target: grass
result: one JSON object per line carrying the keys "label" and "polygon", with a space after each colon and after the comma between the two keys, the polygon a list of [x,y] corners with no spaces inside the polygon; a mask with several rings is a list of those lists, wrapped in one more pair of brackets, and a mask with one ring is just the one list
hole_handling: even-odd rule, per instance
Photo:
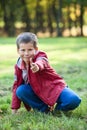
{"label": "grass", "polygon": [[83,130],[87,130],[87,98],[86,100],[87,92],[86,93],[87,85],[87,38],[45,38],[39,39],[39,48],[47,53],[50,63],[58,73],[62,76],[63,76],[67,83],[70,87],[71,88],[79,94],[82,99],[82,102],[80,106],[71,113],[73,114],[67,115],[61,113],[61,117],[58,113],[52,114],[47,114],[41,113],[35,110],[36,111],[27,112],[22,105],[21,109],[20,109],[18,114],[13,116],[11,113],[11,108],[10,110],[11,102],[11,87],[13,82],[14,76],[13,78],[14,69],[14,65],[16,62],[18,55],[16,52],[15,38],[0,38],[0,130],[78,130],[76,129]]}

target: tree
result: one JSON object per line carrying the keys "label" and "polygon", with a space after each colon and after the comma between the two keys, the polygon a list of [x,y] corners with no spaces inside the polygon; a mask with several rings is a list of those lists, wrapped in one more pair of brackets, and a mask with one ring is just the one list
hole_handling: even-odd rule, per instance
{"label": "tree", "polygon": [[21,18],[22,22],[24,22],[26,24],[25,29],[25,31],[31,31],[31,23],[30,25],[31,21],[31,20],[29,16],[29,12],[27,6],[27,4],[25,0],[21,0],[21,4],[22,12],[22,17]]}
{"label": "tree", "polygon": [[[3,18],[5,24],[4,28],[5,32],[7,32],[9,36],[13,36],[15,33],[15,28],[14,24],[15,20],[14,13],[15,8],[14,10],[15,7],[12,6],[13,4],[11,0],[7,1],[7,0],[2,1],[0,2],[2,10],[3,10],[3,15],[4,13]],[[15,2],[14,0],[12,1]]]}
{"label": "tree", "polygon": [[[3,20],[4,24],[4,29],[6,33],[10,36],[12,36],[16,34],[17,26],[16,26],[17,24],[15,23],[22,23],[19,25],[21,25],[19,29],[23,31],[31,31],[35,33],[39,32],[40,31],[44,32],[49,31],[50,35],[52,36],[55,30],[57,36],[62,36],[63,34],[63,32],[66,28],[70,30],[74,27],[77,28],[78,26],[81,30],[81,33],[76,34],[79,35],[83,36],[83,26],[86,20],[86,17],[84,17],[84,12],[86,12],[85,6],[86,8],[87,6],[87,0],[66,0],[52,0],[48,1],[42,0],[22,0],[18,1],[12,0],[0,0],[1,9],[0,10],[1,12],[0,17],[1,17],[0,19]],[[78,11],[79,13],[79,14],[77,13]],[[86,13],[85,14],[86,16]]]}
{"label": "tree", "polygon": [[57,35],[59,36],[62,36],[62,0],[59,0],[58,5],[58,10],[57,23],[57,31],[58,29],[57,33],[58,31]]}
{"label": "tree", "polygon": [[42,0],[38,0],[40,1],[36,0],[35,14],[35,26],[36,24],[35,29],[35,33],[39,32],[40,31],[44,32],[44,28],[43,25],[44,21],[43,14],[44,16],[43,12],[43,8],[41,4]]}

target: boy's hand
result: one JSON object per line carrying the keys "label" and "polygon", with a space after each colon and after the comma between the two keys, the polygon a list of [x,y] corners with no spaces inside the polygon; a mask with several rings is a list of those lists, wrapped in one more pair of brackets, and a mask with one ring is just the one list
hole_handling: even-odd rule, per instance
{"label": "boy's hand", "polygon": [[17,114],[18,110],[19,109],[13,109],[12,112],[12,114]]}
{"label": "boy's hand", "polygon": [[34,64],[31,57],[30,60],[30,64],[32,72],[35,73],[40,70],[39,69],[39,68],[37,64],[35,62]]}

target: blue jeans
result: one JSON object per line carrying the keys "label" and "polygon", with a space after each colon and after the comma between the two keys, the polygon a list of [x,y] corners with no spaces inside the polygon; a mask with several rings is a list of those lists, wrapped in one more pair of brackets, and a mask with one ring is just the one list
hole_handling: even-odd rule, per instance
{"label": "blue jeans", "polygon": [[[21,85],[17,88],[16,93],[17,97],[26,104],[32,107],[33,108],[34,108],[42,112],[44,112],[48,109],[48,105],[43,102],[34,92],[32,89],[32,88],[29,83],[28,85],[22,84],[24,85]],[[79,105],[81,101],[80,97],[73,91],[69,88],[67,87],[66,86],[58,98],[56,102],[57,104],[55,108],[55,110],[66,111],[72,110],[79,106]]]}

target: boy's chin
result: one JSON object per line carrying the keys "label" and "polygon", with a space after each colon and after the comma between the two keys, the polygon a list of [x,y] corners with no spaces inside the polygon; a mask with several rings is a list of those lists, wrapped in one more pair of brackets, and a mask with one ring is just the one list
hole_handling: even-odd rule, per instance
{"label": "boy's chin", "polygon": [[24,58],[24,61],[27,65],[29,62],[29,60],[25,60]]}

